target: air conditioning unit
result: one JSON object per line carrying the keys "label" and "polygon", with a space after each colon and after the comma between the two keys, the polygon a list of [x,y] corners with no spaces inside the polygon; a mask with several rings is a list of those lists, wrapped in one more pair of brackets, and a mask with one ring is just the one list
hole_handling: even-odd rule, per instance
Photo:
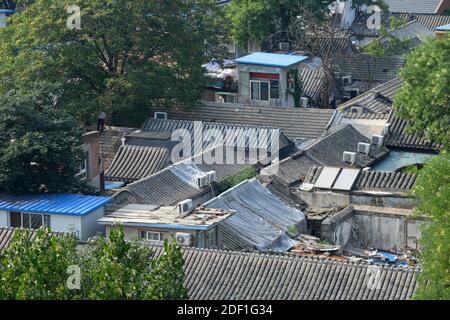
{"label": "air conditioning unit", "polygon": [[166,112],[155,112],[154,115],[154,119],[167,120],[168,118],[168,113]]}
{"label": "air conditioning unit", "polygon": [[187,233],[176,233],[175,239],[176,237],[176,241],[179,245],[186,246],[190,246],[192,241],[192,237],[191,234]]}
{"label": "air conditioning unit", "polygon": [[202,188],[208,185],[209,181],[208,180],[208,176],[206,175],[198,177],[197,178],[197,186],[200,188]]}
{"label": "air conditioning unit", "polygon": [[358,145],[358,152],[363,153],[367,155],[370,153],[370,147],[371,145],[367,143],[359,142]]}
{"label": "air conditioning unit", "polygon": [[179,210],[179,212],[181,215],[186,214],[191,212],[194,206],[193,207],[193,203],[191,199],[186,199],[186,200],[179,202],[178,206]]}
{"label": "air conditioning unit", "polygon": [[309,103],[309,99],[305,97],[301,97],[301,103],[303,108],[307,108]]}
{"label": "air conditioning unit", "polygon": [[348,163],[353,164],[355,163],[356,155],[356,153],[352,152],[344,151],[343,154],[343,161]]}
{"label": "air conditioning unit", "polygon": [[343,85],[348,85],[352,84],[352,76],[343,76],[341,79],[342,86]]}
{"label": "air conditioning unit", "polygon": [[217,175],[216,171],[209,171],[207,174],[208,182],[211,183],[216,182],[217,180]]}
{"label": "air conditioning unit", "polygon": [[351,107],[351,113],[354,113],[358,115],[362,115],[364,111],[363,107]]}
{"label": "air conditioning unit", "polygon": [[383,143],[383,139],[385,138],[381,135],[377,135],[376,134],[372,135],[372,144],[378,145],[382,145]]}
{"label": "air conditioning unit", "polygon": [[386,135],[388,134],[390,130],[390,125],[392,124],[388,123],[386,124],[385,125],[383,130],[383,134]]}
{"label": "air conditioning unit", "polygon": [[288,42],[279,42],[279,50],[282,51],[289,51],[290,49],[290,43]]}

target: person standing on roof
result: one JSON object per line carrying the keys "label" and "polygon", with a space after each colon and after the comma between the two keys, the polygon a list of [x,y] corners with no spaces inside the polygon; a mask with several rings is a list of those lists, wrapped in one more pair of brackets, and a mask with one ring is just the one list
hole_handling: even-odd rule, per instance
{"label": "person standing on roof", "polygon": [[103,132],[105,127],[106,115],[106,113],[102,111],[98,116],[97,126],[97,130],[101,132]]}

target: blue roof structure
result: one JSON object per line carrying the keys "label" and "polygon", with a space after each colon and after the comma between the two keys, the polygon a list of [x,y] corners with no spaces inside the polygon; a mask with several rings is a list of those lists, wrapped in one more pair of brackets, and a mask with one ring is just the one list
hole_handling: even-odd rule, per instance
{"label": "blue roof structure", "polygon": [[51,194],[29,195],[23,195],[21,196],[0,194],[0,210],[21,212],[30,213],[40,213],[66,215],[77,216],[84,216],[112,201],[111,197],[88,196],[84,195],[68,194]]}
{"label": "blue roof structure", "polygon": [[441,26],[436,28],[437,31],[450,31],[450,24],[446,24],[448,25]]}
{"label": "blue roof structure", "polygon": [[236,63],[241,64],[245,64],[265,66],[274,67],[279,67],[286,68],[292,66],[301,62],[307,59],[307,56],[287,54],[277,54],[271,53],[257,52],[240,58],[235,60]]}
{"label": "blue roof structure", "polygon": [[14,13],[14,10],[6,9],[0,9],[0,14],[7,14]]}

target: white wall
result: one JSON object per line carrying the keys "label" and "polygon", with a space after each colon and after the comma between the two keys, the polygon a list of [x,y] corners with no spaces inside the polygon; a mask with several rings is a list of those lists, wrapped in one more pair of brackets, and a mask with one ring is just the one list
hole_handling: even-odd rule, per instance
{"label": "white wall", "polygon": [[101,207],[96,210],[85,216],[81,217],[81,230],[80,239],[84,241],[100,232],[101,234],[105,234],[105,230],[104,226],[98,224],[97,220],[104,216],[104,207]]}
{"label": "white wall", "polygon": [[3,227],[9,227],[9,220],[8,213],[9,212],[0,210],[0,226]]}
{"label": "white wall", "polygon": [[81,236],[81,217],[79,216],[56,215],[55,215],[54,214],[50,216],[51,226],[51,230],[57,232],[67,232],[71,231],[78,232],[78,235]]}

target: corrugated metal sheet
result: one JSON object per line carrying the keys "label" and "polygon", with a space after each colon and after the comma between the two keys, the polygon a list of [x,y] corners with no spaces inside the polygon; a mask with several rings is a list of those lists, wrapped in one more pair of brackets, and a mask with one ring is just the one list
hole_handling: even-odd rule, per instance
{"label": "corrugated metal sheet", "polygon": [[320,188],[329,189],[332,187],[333,183],[335,180],[341,169],[341,168],[328,167],[324,167],[320,175],[315,184],[315,187]]}
{"label": "corrugated metal sheet", "polygon": [[354,169],[344,168],[340,174],[338,178],[333,187],[333,189],[339,190],[343,190],[347,191],[351,190],[360,172],[360,170],[358,169]]}
{"label": "corrugated metal sheet", "polygon": [[4,195],[0,195],[0,210],[33,213],[42,213],[66,215],[81,216],[86,215],[112,201],[110,197],[102,197],[81,195],[69,194],[52,194],[30,195],[17,196],[15,195]]}

